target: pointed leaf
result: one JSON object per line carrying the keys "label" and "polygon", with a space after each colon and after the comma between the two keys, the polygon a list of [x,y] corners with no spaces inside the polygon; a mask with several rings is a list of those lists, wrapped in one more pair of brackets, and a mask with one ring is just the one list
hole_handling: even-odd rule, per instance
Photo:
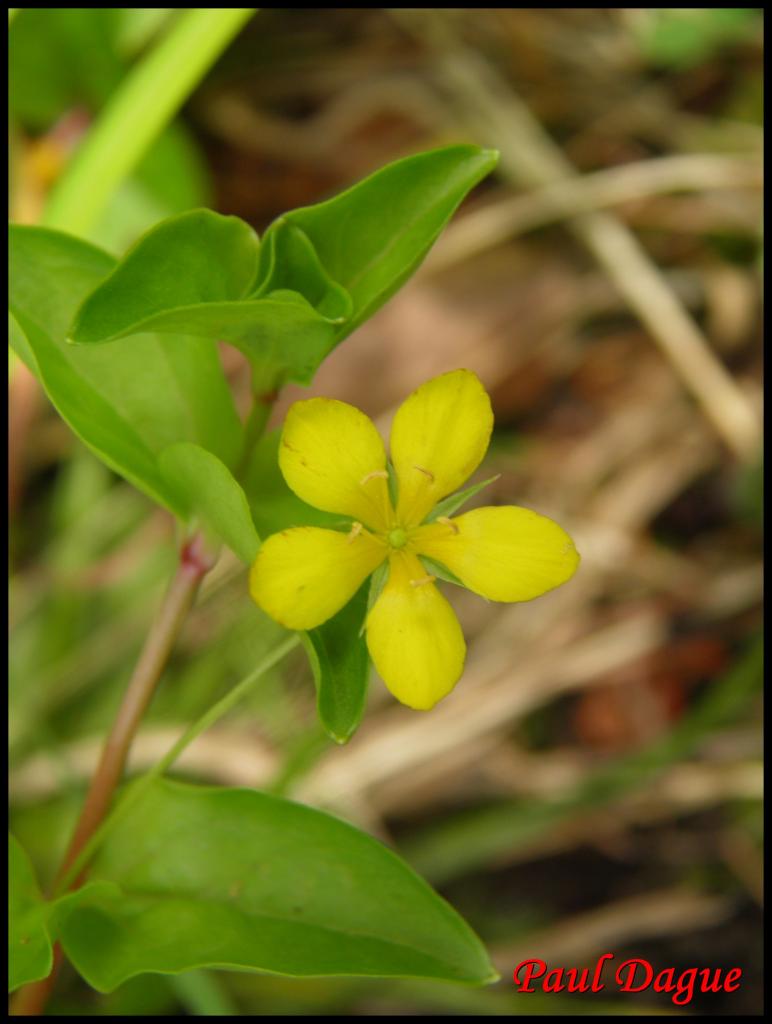
{"label": "pointed leaf", "polygon": [[47,902],[41,894],[32,865],[26,852],[16,838],[9,834],[9,993],[23,985],[47,977],[52,968],[53,958],[52,943],[55,937],[59,915],[77,905],[87,905],[95,896],[104,897],[115,894],[115,886],[106,882],[91,882],[75,892]]}
{"label": "pointed leaf", "polygon": [[328,814],[252,790],[197,787],[160,779],[130,808],[107,837],[92,866],[90,876],[119,884],[122,897],[103,897],[98,905],[72,909],[58,925],[67,956],[92,987],[108,992],[135,975],[147,972],[172,974],[203,967],[258,971],[293,976],[364,975],[438,978],[481,984],[496,978],[481,943],[456,912],[391,851],[377,841]]}
{"label": "pointed leaf", "polygon": [[342,287],[331,279],[322,266],[315,249],[303,230],[284,220],[268,235],[260,254],[260,285],[254,298],[280,290],[292,290],[303,296],[318,312],[336,322],[342,322],[349,318],[353,307],[351,298]]}
{"label": "pointed leaf", "polygon": [[[255,232],[239,218],[222,216],[207,210],[195,210],[168,218],[142,236],[94,292],[89,295],[78,310],[70,332],[71,340],[81,343],[107,342],[129,335],[157,329],[157,324],[171,311],[213,303],[225,303],[246,298],[257,269],[259,243]],[[180,334],[179,324],[170,329]]]}
{"label": "pointed leaf", "polygon": [[215,455],[192,443],[180,443],[165,449],[158,458],[162,473],[176,491],[187,500],[190,512],[198,516],[206,529],[227,545],[248,565],[255,559],[260,543],[244,492],[229,470]]}
{"label": "pointed leaf", "polygon": [[498,153],[469,145],[455,145],[409,157],[390,164],[329,201],[287,213],[267,230],[265,240],[287,222],[301,229],[311,242],[327,274],[351,295],[354,315],[338,331],[337,342],[343,339],[387,300],[416,269],[466,194],[494,168]]}
{"label": "pointed leaf", "polygon": [[[257,296],[251,295],[257,273],[260,248],[256,234],[243,220],[198,209],[166,219],[142,236],[110,274],[82,303],[69,330],[71,342],[91,346],[148,331],[164,334],[189,334],[215,340],[228,340],[261,366],[306,382],[333,344],[335,328],[352,305],[345,291],[327,279],[310,244],[297,231],[291,240],[285,231],[281,241],[273,240],[268,248],[275,254],[278,245],[283,270],[275,271],[269,258],[270,280]],[[297,277],[306,290],[301,294],[283,264],[294,261],[299,265]]]}
{"label": "pointed leaf", "polygon": [[46,977],[51,971],[53,959],[51,942],[45,921],[45,904],[28,857],[17,840],[9,834],[9,991],[13,991],[23,984]]}
{"label": "pointed leaf", "polygon": [[231,465],[240,452],[242,431],[214,343],[205,339],[139,335],[126,344],[91,348],[68,345],[64,339],[77,303],[110,272],[116,261],[96,247],[63,233],[41,228],[13,225],[10,229],[10,303],[18,328],[11,333],[11,344],[40,379],[52,401],[68,424],[105,462],[159,502],[181,514],[180,500],[159,473],[155,455],[170,444],[185,440],[198,443]]}
{"label": "pointed leaf", "polygon": [[317,709],[320,720],[328,735],[336,742],[342,744],[349,740],[360,724],[366,700],[369,671],[369,656],[361,630],[366,615],[369,584],[367,581],[350,602],[334,616],[322,625],[303,634],[305,644],[317,686]]}
{"label": "pointed leaf", "polygon": [[[160,473],[155,456],[131,423],[121,415],[89,381],[83,377],[46,333],[18,312],[18,323],[28,348],[33,354],[41,382],[58,411],[74,432],[109,466],[150,497],[181,517],[185,517],[186,506]],[[17,337],[15,330],[11,336],[12,345]]]}
{"label": "pointed leaf", "polygon": [[106,281],[85,300],[71,328],[71,340],[80,343],[102,342],[144,331],[180,333],[223,339],[239,347],[257,365],[306,384],[329,351],[386,301],[415,270],[466,193],[494,167],[498,155],[472,146],[452,146],[395,162],[330,201],[287,213],[270,226],[261,247],[250,227],[237,219],[199,210],[168,219],[143,236]]}

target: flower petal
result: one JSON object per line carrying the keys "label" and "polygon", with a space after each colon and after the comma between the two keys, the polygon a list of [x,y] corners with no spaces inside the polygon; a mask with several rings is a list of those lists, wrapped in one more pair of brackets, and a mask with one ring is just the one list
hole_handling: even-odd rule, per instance
{"label": "flower petal", "polygon": [[384,444],[373,423],[361,410],[336,399],[314,398],[294,403],[287,414],[279,451],[279,464],[287,484],[302,500],[319,509],[351,516],[376,529],[387,528],[390,509]]}
{"label": "flower petal", "polygon": [[413,535],[413,544],[423,554],[442,563],[456,575],[467,588],[491,600],[508,602],[529,601],[569,580],[579,565],[580,558],[571,539],[563,529],[547,517],[521,507],[503,506],[478,508],[456,518],[442,522],[438,521],[419,528]]}
{"label": "flower petal", "polygon": [[466,648],[460,625],[452,607],[430,580],[417,558],[405,552],[399,552],[391,555],[388,582],[368,615],[367,624],[367,645],[376,669],[393,695],[404,704],[418,710],[428,710],[451,691],[462,674]]}
{"label": "flower petal", "polygon": [[311,629],[327,620],[351,599],[366,578],[386,557],[387,547],[365,531],[347,534],[315,527],[300,527],[286,530],[269,537],[259,551],[250,574],[250,593],[257,604],[279,623],[291,629]]}
{"label": "flower petal", "polygon": [[396,412],[391,433],[391,455],[399,483],[398,518],[405,525],[419,525],[438,501],[458,488],[479,465],[487,449],[493,424],[493,416],[489,398],[477,376],[470,371],[461,369],[441,375],[425,383],[409,396]]}

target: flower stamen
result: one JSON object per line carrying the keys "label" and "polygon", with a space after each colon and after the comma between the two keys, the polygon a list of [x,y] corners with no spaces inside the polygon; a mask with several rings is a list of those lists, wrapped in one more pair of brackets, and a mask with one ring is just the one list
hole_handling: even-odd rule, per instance
{"label": "flower stamen", "polygon": [[396,527],[390,531],[387,538],[389,544],[396,549],[402,548],[407,543],[408,535],[406,531],[400,527]]}
{"label": "flower stamen", "polygon": [[429,470],[423,467],[416,465],[415,464],[413,468],[417,470],[423,474],[428,477],[431,482],[434,482],[435,478],[434,474]]}
{"label": "flower stamen", "polygon": [[383,478],[388,479],[388,472],[385,470],[381,470],[379,471],[373,471],[367,474],[359,481],[360,485],[363,485],[373,478]]}
{"label": "flower stamen", "polygon": [[449,527],[455,534],[459,534],[460,530],[457,524],[453,520],[448,517],[444,516],[437,517],[437,522],[441,523]]}
{"label": "flower stamen", "polygon": [[350,544],[360,535],[363,529],[362,523],[358,522],[353,522],[351,530],[348,536],[347,543]]}
{"label": "flower stamen", "polygon": [[425,585],[431,583],[435,582],[436,577],[432,575],[427,575],[418,579],[411,579],[409,582],[412,587],[417,587]]}

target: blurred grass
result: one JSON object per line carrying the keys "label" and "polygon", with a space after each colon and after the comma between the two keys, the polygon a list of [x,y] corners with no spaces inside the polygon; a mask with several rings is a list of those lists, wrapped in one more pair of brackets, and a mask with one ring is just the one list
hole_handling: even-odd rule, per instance
{"label": "blurred grass", "polygon": [[517,851],[566,819],[603,807],[635,788],[646,785],[673,762],[689,758],[704,740],[717,730],[731,725],[746,712],[751,697],[761,690],[763,682],[763,637],[759,634],[749,649],[722,678],[714,682],[698,702],[669,733],[640,752],[614,760],[593,774],[572,792],[565,793],[553,800],[511,801],[457,815],[449,821],[431,826],[423,833],[414,834],[402,848],[404,854],[420,873],[438,885],[495,862],[508,853]]}

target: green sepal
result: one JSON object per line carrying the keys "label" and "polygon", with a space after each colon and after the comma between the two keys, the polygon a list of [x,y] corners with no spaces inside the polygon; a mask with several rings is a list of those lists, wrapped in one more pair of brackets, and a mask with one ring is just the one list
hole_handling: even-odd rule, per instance
{"label": "green sepal", "polygon": [[501,474],[496,475],[480,483],[474,485],[464,490],[450,495],[439,502],[434,508],[425,521],[427,523],[431,523],[442,517],[449,517],[471,498],[487,486],[499,479]]}

